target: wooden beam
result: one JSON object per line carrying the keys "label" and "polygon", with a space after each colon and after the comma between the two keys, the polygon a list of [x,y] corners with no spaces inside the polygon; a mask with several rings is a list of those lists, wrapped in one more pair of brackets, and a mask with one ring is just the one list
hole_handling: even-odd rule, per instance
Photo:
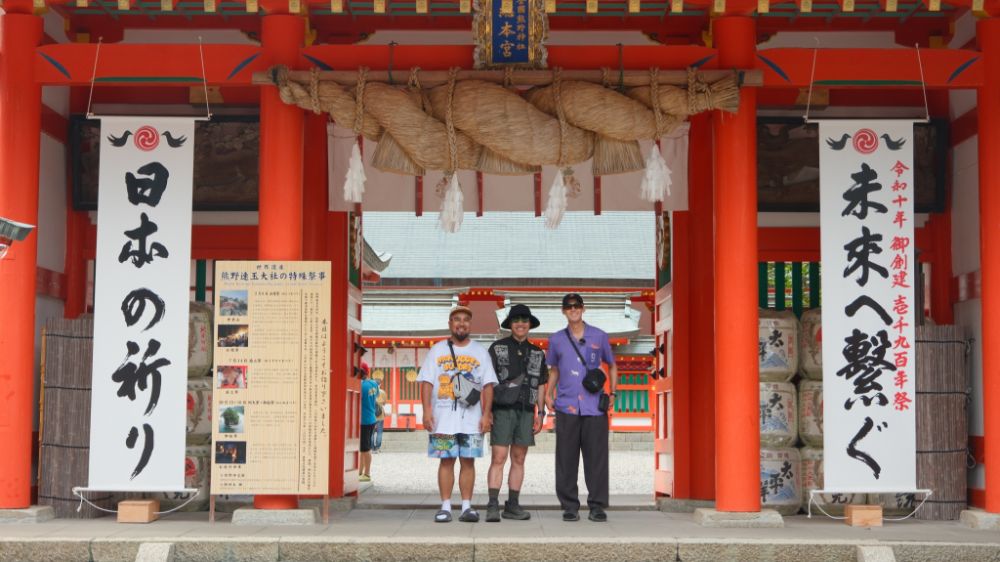
{"label": "wooden beam", "polygon": [[[837,88],[870,87],[900,87],[919,88],[921,75],[916,52],[912,49],[820,49],[816,57],[814,86]],[[965,89],[980,87],[984,78],[979,51],[944,49],[921,49],[920,53],[927,88]],[[808,87],[813,66],[814,49],[779,48],[757,51],[757,68],[764,71],[764,87]]]}
{"label": "wooden beam", "polygon": [[[543,86],[553,83],[553,72],[546,70],[517,70],[512,73],[512,83],[521,86]],[[500,84],[506,81],[506,74],[500,70],[464,70],[457,73],[457,80],[475,80]],[[320,81],[332,81],[343,86],[356,86],[359,74],[356,70],[348,71],[322,71],[317,74]],[[561,75],[563,80],[598,83],[602,83],[604,79],[604,71],[596,70],[564,70]],[[630,70],[614,74],[621,77],[615,82],[627,87],[643,86],[650,84],[650,74],[648,70],[638,71]],[[434,87],[448,83],[450,73],[446,71],[421,71],[419,75],[420,82],[423,87]],[[659,72],[659,84],[684,85],[688,84],[688,74],[686,70],[668,70]],[[727,70],[707,70],[697,72],[706,83],[713,83],[731,75],[733,71]],[[744,70],[743,75],[743,84],[749,86],[759,86],[763,84],[761,70]],[[369,71],[366,76],[367,82],[390,82],[389,71]],[[256,85],[269,85],[273,83],[270,72],[258,72],[253,75],[252,83]],[[311,71],[291,71],[287,74],[291,80],[306,84],[311,78]]]}
{"label": "wooden beam", "polygon": [[[101,49],[97,75],[98,85],[125,85],[188,86],[201,84],[202,75],[198,45],[140,45],[104,44]],[[920,73],[914,49],[821,49],[818,54],[815,72],[816,85],[834,88],[869,87],[920,87]],[[94,64],[96,44],[47,44],[36,49],[35,75],[40,84],[48,86],[89,86]],[[266,71],[272,64],[259,47],[251,45],[204,45],[207,82],[214,86],[250,86],[253,73]],[[921,55],[928,88],[967,89],[981,87],[982,67],[977,51],[954,49],[923,49]],[[636,80],[648,75],[648,68],[681,69],[700,63],[701,70],[717,69],[716,50],[699,46],[627,46],[623,51],[622,63],[626,71],[636,70]],[[303,49],[302,66],[337,68],[367,66],[373,69],[370,79],[389,66],[389,45],[320,45]],[[762,87],[808,87],[814,49],[764,49],[758,52],[757,70],[763,70]],[[467,69],[471,66],[473,46],[464,45],[409,46],[397,45],[392,54],[394,68],[422,67],[421,82],[426,85],[431,73],[456,66]],[[564,78],[570,72],[619,67],[618,48],[613,45],[594,46],[549,46],[549,65],[564,68]],[[751,73],[744,77],[755,84],[757,74]],[[660,71],[660,77],[671,76],[671,70]],[[536,76],[550,75],[546,70]],[[354,77],[354,70],[345,73]]]}

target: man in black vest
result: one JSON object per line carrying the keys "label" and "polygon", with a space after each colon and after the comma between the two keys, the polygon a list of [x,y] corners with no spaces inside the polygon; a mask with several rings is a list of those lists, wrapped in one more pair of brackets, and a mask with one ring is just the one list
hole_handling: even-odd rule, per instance
{"label": "man in black vest", "polygon": [[544,416],[544,399],[548,374],[544,352],[528,340],[529,330],[538,327],[540,323],[527,306],[518,304],[511,307],[507,317],[501,324],[502,328],[511,330],[511,335],[494,342],[488,350],[500,383],[495,387],[493,405],[493,426],[491,434],[492,459],[488,474],[489,501],[486,522],[499,522],[501,518],[498,498],[508,454],[512,460],[508,478],[509,498],[502,513],[503,518],[522,520],[530,519],[530,514],[519,505],[519,494],[524,477],[524,463],[528,448],[535,444],[534,437],[541,429]]}

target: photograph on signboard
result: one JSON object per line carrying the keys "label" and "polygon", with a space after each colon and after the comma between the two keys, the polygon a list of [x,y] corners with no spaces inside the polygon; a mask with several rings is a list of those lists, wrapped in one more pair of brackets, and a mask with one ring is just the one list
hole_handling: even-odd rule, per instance
{"label": "photograph on signboard", "polygon": [[244,290],[227,290],[220,293],[220,315],[224,317],[239,317],[246,316],[248,312],[248,291]]}
{"label": "photograph on signboard", "polygon": [[216,443],[215,452],[215,462],[218,464],[246,464],[247,443],[240,441],[221,441]]}
{"label": "photograph on signboard", "polygon": [[230,325],[222,324],[218,326],[218,347],[248,347],[249,343],[249,326],[246,324],[236,324]]}
{"label": "photograph on signboard", "polygon": [[246,376],[247,370],[247,365],[221,365],[217,367],[217,388],[222,389],[243,389],[247,387],[247,380]]}
{"label": "photograph on signboard", "polygon": [[244,432],[245,409],[243,405],[228,405],[224,404],[219,406],[219,416],[218,420],[220,433],[234,433],[239,434]]}

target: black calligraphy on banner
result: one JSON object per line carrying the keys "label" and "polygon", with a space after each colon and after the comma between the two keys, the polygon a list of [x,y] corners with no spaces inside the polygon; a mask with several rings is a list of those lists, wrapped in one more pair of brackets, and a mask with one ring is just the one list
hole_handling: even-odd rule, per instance
{"label": "black calligraphy on banner", "polygon": [[[165,258],[169,256],[169,250],[157,241],[147,245],[147,238],[158,231],[158,227],[154,222],[150,221],[146,213],[140,213],[140,224],[137,228],[125,231],[124,235],[130,239],[123,246],[118,258],[119,263],[123,263],[131,258],[132,263],[137,269],[153,262],[154,257],[160,257]],[[137,243],[133,248],[133,241]]]}
{"label": "black calligraphy on banner", "polygon": [[[132,473],[130,479],[133,479],[141,473],[148,463],[154,449],[154,429],[148,424],[144,423],[142,427],[143,429],[143,442],[139,460]],[[134,426],[130,428],[125,443],[128,449],[134,449],[139,437],[139,430]]]}
{"label": "black calligraphy on banner", "polygon": [[150,415],[158,403],[161,385],[161,376],[160,369],[172,363],[169,359],[161,358],[149,362],[159,351],[161,344],[157,339],[151,339],[148,343],[144,354],[138,364],[128,360],[139,353],[140,345],[130,340],[126,345],[128,354],[125,360],[112,375],[112,380],[120,385],[117,395],[135,401],[137,397],[137,390],[142,391],[150,390],[145,415]]}
{"label": "black calligraphy on banner", "polygon": [[[140,344],[131,340],[126,343],[127,355],[125,359],[111,375],[112,381],[118,384],[117,396],[135,402],[140,392],[149,392],[143,416],[150,416],[159,402],[162,383],[161,369],[172,364],[171,358],[157,356],[161,347],[161,341],[150,337],[141,359],[132,359],[140,353]],[[154,208],[159,205],[168,187],[170,172],[162,163],[154,161],[140,166],[135,173],[129,172],[125,173],[125,190],[129,203],[134,207],[146,206]],[[118,256],[119,264],[128,261],[139,270],[145,265],[153,263],[154,258],[169,258],[170,252],[162,243],[149,240],[159,229],[158,225],[150,219],[146,212],[140,212],[139,217],[139,226],[123,233],[127,239]],[[146,316],[147,306],[152,308],[151,317],[140,330],[144,332],[156,326],[163,318],[166,311],[166,303],[162,297],[146,286],[131,290],[122,300],[121,309],[125,325],[130,328],[134,327]],[[130,478],[135,479],[146,468],[154,449],[154,428],[148,423],[142,423],[142,450]],[[129,431],[125,443],[129,450],[134,449],[140,437],[138,428],[133,425]]]}
{"label": "black calligraphy on banner", "polygon": [[121,309],[127,326],[131,327],[137,323],[144,315],[147,303],[151,304],[154,310],[153,316],[143,330],[143,332],[155,326],[162,319],[166,306],[164,301],[158,294],[147,288],[140,288],[132,291],[126,296],[121,305]]}
{"label": "black calligraphy on banner", "polygon": [[[871,271],[885,280],[889,275],[887,268],[872,259],[883,253],[883,235],[864,225],[870,214],[888,214],[888,206],[874,198],[881,194],[883,186],[878,181],[878,172],[864,161],[859,170],[850,174],[851,184],[843,193],[843,198],[847,203],[840,216],[852,216],[862,222],[861,235],[844,245],[847,265],[843,273],[844,280],[855,274],[858,287],[867,288]],[[858,328],[857,323],[845,340],[841,354],[845,363],[835,374],[852,384],[854,397],[846,399],[843,408],[849,411],[860,401],[863,407],[885,407],[889,402],[880,379],[884,371],[896,371],[896,365],[885,358],[891,347],[887,331],[881,329],[872,336]],[[860,448],[861,441],[876,427],[880,431],[889,425],[885,422],[877,423],[869,416],[865,416],[865,422],[849,443],[846,450],[849,457],[865,464],[872,472],[875,479],[879,479],[882,469],[880,463],[869,453]],[[849,318],[855,318],[864,308],[874,313],[884,325],[891,325],[892,319],[883,305],[869,295],[861,293],[844,307],[844,314]]]}

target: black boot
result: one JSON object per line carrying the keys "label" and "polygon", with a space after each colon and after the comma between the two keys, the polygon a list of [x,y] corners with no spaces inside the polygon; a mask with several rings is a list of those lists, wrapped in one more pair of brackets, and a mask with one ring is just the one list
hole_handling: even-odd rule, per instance
{"label": "black boot", "polygon": [[511,501],[509,500],[505,502],[505,507],[501,517],[508,519],[521,520],[530,520],[530,513],[522,508],[517,501]]}
{"label": "black boot", "polygon": [[485,521],[488,522],[500,522],[501,518],[499,506],[497,500],[490,500],[487,506],[487,511]]}

